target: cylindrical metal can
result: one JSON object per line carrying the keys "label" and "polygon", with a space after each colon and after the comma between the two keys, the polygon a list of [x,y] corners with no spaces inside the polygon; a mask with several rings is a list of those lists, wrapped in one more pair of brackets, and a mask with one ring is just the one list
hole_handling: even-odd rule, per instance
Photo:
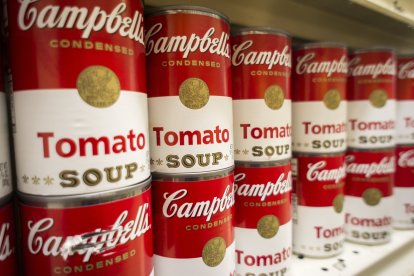
{"label": "cylindrical metal can", "polygon": [[150,176],[149,159],[147,97],[146,92],[143,11],[142,1],[67,1],[48,0],[38,1],[27,1],[9,0],[8,4],[10,35],[9,41],[14,92],[15,135],[18,188],[23,193],[48,196],[91,193],[124,187],[144,181]]}
{"label": "cylindrical metal can", "polygon": [[396,57],[393,50],[381,49],[374,49],[372,50],[360,50],[356,51],[350,55],[348,87],[347,143],[348,147],[358,149],[374,149],[391,147],[395,145],[396,96]]}
{"label": "cylindrical metal can", "polygon": [[292,162],[292,170],[294,185],[294,190],[292,198],[293,212],[293,249],[295,253],[302,255],[313,257],[328,257],[336,255],[342,252],[345,237],[344,226],[344,191],[346,171],[345,173],[345,154],[332,154],[319,156],[311,155],[294,155]]}
{"label": "cylindrical metal can", "polygon": [[65,196],[45,197],[23,194],[19,194],[20,200],[19,204],[20,224],[22,236],[23,275],[39,275],[43,276],[64,274],[89,275],[138,275],[143,276],[154,275],[153,262],[153,247],[150,179],[146,182],[117,190],[79,196]]}
{"label": "cylindrical metal can", "polygon": [[154,237],[154,260],[156,275],[169,275],[172,271],[177,275],[191,275],[195,273],[200,276],[215,275],[234,275],[235,265],[234,218],[234,178],[232,168],[220,172],[182,176],[153,175],[153,195]]}
{"label": "cylindrical metal can", "polygon": [[283,161],[255,163],[236,162],[235,173],[235,228],[236,250],[236,275],[248,276],[253,275],[287,275],[290,271],[292,252],[292,222],[291,199],[292,181],[290,160]]}
{"label": "cylindrical metal can", "polygon": [[291,64],[291,44],[290,37],[284,32],[268,28],[243,28],[232,33],[232,71],[234,146],[235,161],[259,162],[283,160],[291,157],[291,137],[292,133],[291,122],[291,99],[290,86]]}
{"label": "cylindrical metal can", "polygon": [[13,211],[13,201],[11,201],[11,196],[7,196],[0,199],[0,269],[1,275],[13,276],[17,276],[16,255],[17,249],[15,245],[15,227]]}
{"label": "cylindrical metal can", "polygon": [[231,71],[230,56],[229,25],[226,17],[215,11],[207,8],[182,5],[158,8],[148,13],[146,20],[146,47],[148,78],[149,123],[151,154],[151,170],[158,173],[172,173],[176,174],[199,173],[228,168],[234,166],[233,147],[232,104],[230,75]]}
{"label": "cylindrical metal can", "polygon": [[333,43],[309,43],[298,49],[293,51],[293,58],[292,105],[293,115],[292,119],[293,133],[293,139],[292,144],[294,152],[323,154],[328,153],[340,153],[345,151],[346,147],[346,128],[345,130],[347,105],[346,96],[346,86],[348,65],[347,50],[344,45]]}
{"label": "cylindrical metal can", "polygon": [[347,173],[346,186],[346,202],[345,207],[346,239],[356,243],[373,245],[385,243],[389,241],[391,237],[392,226],[393,206],[394,202],[393,193],[395,166],[395,155],[394,148],[389,149],[371,150],[364,151],[360,150],[348,150],[346,158],[346,169]]}

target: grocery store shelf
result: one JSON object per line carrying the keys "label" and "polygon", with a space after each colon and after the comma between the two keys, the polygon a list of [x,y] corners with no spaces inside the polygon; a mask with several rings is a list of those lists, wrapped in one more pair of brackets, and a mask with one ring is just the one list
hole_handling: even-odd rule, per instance
{"label": "grocery store shelf", "polygon": [[292,267],[292,276],[310,275],[315,276],[333,276],[356,275],[363,275],[388,276],[392,275],[405,276],[410,276],[414,275],[414,231],[399,231],[395,230],[391,242],[383,245],[372,246],[360,245],[349,243],[345,243],[344,251],[341,255],[331,258],[323,259],[301,258],[294,256]]}

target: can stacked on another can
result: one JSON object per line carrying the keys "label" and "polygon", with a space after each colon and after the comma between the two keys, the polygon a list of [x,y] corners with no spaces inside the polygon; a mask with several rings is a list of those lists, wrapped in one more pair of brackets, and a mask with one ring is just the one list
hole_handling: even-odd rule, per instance
{"label": "can stacked on another can", "polygon": [[233,275],[235,266],[234,219],[233,139],[232,108],[230,73],[230,40],[228,19],[217,11],[202,7],[180,5],[156,8],[146,13],[146,46],[149,100],[149,124],[151,151],[151,166],[153,174],[154,232],[155,274],[160,275],[169,275],[173,272],[178,275]]}
{"label": "can stacked on another can", "polygon": [[232,34],[232,63],[233,107],[235,142],[235,190],[236,213],[235,226],[236,248],[236,275],[284,275],[289,273],[290,269],[292,250],[292,227],[291,196],[292,182],[290,161],[291,157],[291,98],[290,87],[291,65],[291,39],[285,32],[269,28],[243,28],[235,30]]}
{"label": "can stacked on another can", "polygon": [[396,130],[396,165],[395,186],[394,190],[395,200],[393,216],[394,218],[394,227],[400,229],[414,229],[414,55],[407,55],[398,58],[397,93],[397,107]]}
{"label": "can stacked on another can", "polygon": [[346,88],[348,61],[346,47],[340,44],[332,43],[307,43],[293,52],[293,82],[292,86],[293,102],[293,157],[292,167],[294,182],[293,207],[293,249],[295,253],[312,257],[329,257],[339,254],[342,250],[345,237],[344,230],[344,215],[343,211],[345,178],[346,122]]}
{"label": "can stacked on another can", "polygon": [[346,158],[347,168],[346,203],[345,207],[346,219],[346,239],[353,242],[373,245],[387,242],[391,239],[393,206],[393,193],[395,166],[395,131],[396,109],[396,57],[393,50],[385,49],[369,49],[354,51],[350,56],[349,68],[347,136],[348,149]]}
{"label": "can stacked on another can", "polygon": [[9,0],[8,5],[9,48],[13,81],[13,109],[15,120],[14,138],[16,149],[17,184],[20,197],[21,230],[23,243],[23,275],[31,275],[35,271],[40,275],[54,275],[60,273],[98,273],[102,275],[112,275],[124,270],[137,275],[149,275],[153,272],[152,253],[151,200],[149,184],[150,172],[149,161],[147,100],[146,89],[143,5],[141,1],[86,1],[82,2],[48,0],[42,1],[27,1]]}

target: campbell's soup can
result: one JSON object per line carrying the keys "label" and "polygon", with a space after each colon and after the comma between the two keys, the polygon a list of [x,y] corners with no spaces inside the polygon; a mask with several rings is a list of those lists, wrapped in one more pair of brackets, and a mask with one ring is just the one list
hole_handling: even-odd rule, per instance
{"label": "campbell's soup can", "polygon": [[236,162],[235,171],[235,212],[236,266],[236,275],[248,276],[255,275],[286,275],[290,273],[292,254],[292,207],[291,202],[292,180],[290,160],[286,161],[253,163]]}
{"label": "campbell's soup can", "polygon": [[391,147],[395,145],[396,97],[396,56],[393,50],[380,49],[354,51],[350,56],[349,67],[348,90],[347,140],[348,147],[358,149],[374,149]]}
{"label": "campbell's soup can", "polygon": [[340,254],[343,250],[343,246],[345,237],[344,224],[344,190],[346,173],[345,162],[345,154],[334,154],[317,156],[313,155],[295,155],[292,161],[292,169],[294,184],[292,200],[293,210],[293,249],[296,254],[312,257],[329,257]]}
{"label": "campbell's soup can", "polygon": [[394,211],[394,201],[393,192],[395,168],[395,155],[394,148],[384,149],[366,151],[358,150],[348,150],[346,158],[346,166],[347,175],[345,192],[346,192],[345,216],[346,228],[346,239],[353,242],[363,244],[373,245],[385,243],[389,241],[391,237],[392,225],[392,219]]}
{"label": "campbell's soup can", "polygon": [[18,189],[23,193],[47,196],[91,193],[124,187],[144,181],[150,176],[149,159],[147,97],[146,92],[143,5],[140,1],[81,1],[55,0],[27,1],[9,0],[8,5],[10,58],[14,92],[13,96],[15,119],[15,146]]}
{"label": "campbell's soup can", "polygon": [[0,199],[0,269],[1,275],[10,276],[17,276],[17,249],[15,243],[15,239],[16,233],[14,220],[13,209],[14,205],[12,199],[11,201],[12,196],[7,196]]}
{"label": "campbell's soup can", "polygon": [[154,174],[153,189],[153,199],[154,205],[153,209],[154,225],[154,262],[156,275],[168,275],[172,272],[176,275],[191,275],[195,273],[200,276],[215,275],[234,275],[235,263],[234,218],[234,176],[231,168],[219,172],[189,175],[180,177]]}
{"label": "campbell's soup can", "polygon": [[293,51],[293,79],[292,83],[293,115],[292,119],[293,131],[293,139],[292,144],[294,152],[323,154],[328,153],[340,153],[346,150],[346,115],[347,109],[346,88],[348,64],[347,51],[346,47],[341,44],[325,42],[327,43],[314,43],[306,44],[299,48]]}
{"label": "campbell's soup can", "polygon": [[291,39],[285,32],[268,28],[243,28],[232,32],[232,76],[234,131],[234,156],[236,161],[257,162],[283,160],[291,157],[291,138],[292,134],[291,117],[291,98],[290,87],[291,65]]}
{"label": "campbell's soup can", "polygon": [[19,204],[20,226],[22,245],[22,275],[132,275],[138,275],[143,276],[154,275],[153,258],[153,246],[150,179],[145,182],[117,190],[79,196],[51,197],[43,197],[24,194],[19,194],[20,200]]}
{"label": "campbell's soup can", "polygon": [[148,79],[149,111],[149,126],[151,153],[151,171],[159,173],[175,173],[179,174],[208,172],[228,168],[234,165],[231,85],[230,78],[231,71],[229,26],[227,17],[209,8],[182,5],[157,8],[149,11],[146,17],[146,48]]}

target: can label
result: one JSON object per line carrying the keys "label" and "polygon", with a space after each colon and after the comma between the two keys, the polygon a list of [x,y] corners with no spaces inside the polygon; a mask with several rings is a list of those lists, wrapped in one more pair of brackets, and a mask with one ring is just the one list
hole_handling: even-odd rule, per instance
{"label": "can label", "polygon": [[12,202],[0,208],[0,270],[3,275],[11,275],[9,276],[17,275],[17,270],[15,240],[15,230],[13,212],[13,204]]}
{"label": "can label", "polygon": [[157,274],[165,275],[173,271],[178,275],[189,275],[197,271],[197,275],[233,275],[235,267],[234,218],[234,181],[233,172],[227,176],[215,179],[190,182],[153,181],[153,201],[157,203],[153,207],[154,223],[154,234],[155,238],[154,249],[155,269]]}
{"label": "can label", "polygon": [[291,120],[291,105],[290,84],[291,62],[291,48],[290,39],[284,35],[259,33],[261,34],[243,34],[232,37],[232,46],[233,50],[232,61],[232,78],[234,127],[235,161],[270,161],[287,159],[291,157],[291,137],[292,133]]}
{"label": "can label", "polygon": [[410,146],[397,146],[396,153],[397,163],[395,177],[395,186],[394,190],[395,198],[394,212],[393,215],[395,227],[405,229],[414,228],[414,145]]}
{"label": "can label", "polygon": [[392,227],[393,201],[393,192],[395,168],[395,157],[393,149],[378,151],[349,151],[346,156],[347,170],[346,201],[345,209],[346,227],[346,238],[351,241],[359,243],[370,244],[379,244],[389,241]]}
{"label": "can label", "polygon": [[[8,135],[9,131],[8,126],[6,104],[6,96],[4,92],[2,92],[0,87],[0,199],[12,192],[11,174],[10,167],[11,167],[10,158],[10,153],[9,148],[10,148]],[[0,86],[2,83],[0,81]]]}
{"label": "can label", "polygon": [[271,275],[272,272],[276,275],[283,275],[288,274],[290,270],[292,251],[292,227],[291,198],[292,182],[290,161],[287,164],[269,167],[258,167],[252,168],[236,166],[235,171],[235,190],[236,206],[235,227],[236,249],[236,275],[242,275],[246,276],[255,275]]}
{"label": "can label", "polygon": [[343,244],[345,236],[344,229],[344,214],[343,210],[344,202],[344,189],[346,172],[344,156],[342,153],[338,155],[320,156],[302,156],[292,159],[292,169],[294,177],[294,194],[292,198],[293,210],[293,249],[295,253],[318,257],[326,257],[335,255],[339,253],[343,250]]}
{"label": "can label", "polygon": [[[10,34],[11,62],[14,91],[14,106],[16,130],[15,135],[18,188],[25,193],[43,195],[59,195],[89,193],[123,187],[144,181],[150,174],[149,161],[147,99],[146,92],[143,22],[143,7],[141,1],[99,1],[87,1],[77,6],[71,1],[58,1],[48,0],[34,1],[28,0],[20,1],[9,1]],[[28,75],[27,68],[33,72]]]}
{"label": "can label", "polygon": [[293,56],[293,71],[292,94],[293,102],[292,106],[293,110],[293,151],[307,153],[330,153],[343,152],[346,148],[345,138],[346,132],[345,128],[347,107],[346,96],[346,84],[348,64],[346,48],[321,48],[307,48],[294,51]]}
{"label": "can label", "polygon": [[370,149],[391,147],[395,145],[396,95],[396,62],[395,55],[391,51],[378,52],[365,52],[353,55],[350,60],[349,67],[350,73],[348,94],[347,141],[348,147],[357,148]]}
{"label": "can label", "polygon": [[70,274],[85,275],[114,275],[122,271],[126,274],[133,275],[153,275],[153,250],[151,206],[151,191],[148,190],[139,195],[116,201],[101,204],[70,208],[42,208],[30,206],[23,203],[20,204],[20,212],[22,232],[23,260],[24,275],[30,275],[35,271],[39,271],[44,275]]}
{"label": "can label", "polygon": [[396,141],[397,144],[414,144],[414,116],[412,112],[414,109],[414,57],[409,58],[398,58],[398,68],[397,91],[397,108],[396,131],[397,132]]}
{"label": "can label", "polygon": [[229,26],[225,21],[214,16],[202,13],[179,12],[146,17],[146,48],[148,76],[150,134],[151,156],[151,170],[160,173],[197,173],[228,168],[234,165],[233,147],[232,103],[230,85],[230,63]]}

